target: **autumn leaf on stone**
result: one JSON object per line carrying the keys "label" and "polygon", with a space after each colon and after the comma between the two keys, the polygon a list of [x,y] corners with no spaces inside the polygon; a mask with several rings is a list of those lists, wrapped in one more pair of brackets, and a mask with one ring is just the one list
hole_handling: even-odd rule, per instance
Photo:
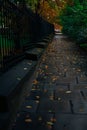
{"label": "autumn leaf on stone", "polygon": [[51,120],[50,118],[51,122],[56,122],[56,118],[51,118]]}
{"label": "autumn leaf on stone", "polygon": [[32,63],[27,63],[28,65],[32,65]]}
{"label": "autumn leaf on stone", "polygon": [[80,70],[78,67],[77,72],[81,72],[81,68]]}
{"label": "autumn leaf on stone", "polygon": [[57,77],[54,77],[53,76],[52,81],[56,81],[57,79]]}
{"label": "autumn leaf on stone", "polygon": [[39,104],[39,101],[38,100],[34,101],[38,104]]}
{"label": "autumn leaf on stone", "polygon": [[60,99],[62,98],[58,97],[58,101],[62,100]]}
{"label": "autumn leaf on stone", "polygon": [[52,96],[49,97],[50,100],[54,100],[54,97]]}
{"label": "autumn leaf on stone", "polygon": [[26,123],[31,123],[32,121],[32,119],[28,118],[26,119],[25,120]]}
{"label": "autumn leaf on stone", "polygon": [[51,125],[52,127],[53,123],[54,122],[49,121],[48,123],[47,121],[47,125]]}
{"label": "autumn leaf on stone", "polygon": [[43,58],[42,61],[45,61],[45,58]]}
{"label": "autumn leaf on stone", "polygon": [[22,79],[20,77],[16,77],[18,78],[16,79],[20,81]]}
{"label": "autumn leaf on stone", "polygon": [[27,70],[29,68],[24,68],[24,70]]}
{"label": "autumn leaf on stone", "polygon": [[38,83],[37,79],[36,81],[35,79],[33,82],[34,85],[37,85]]}
{"label": "autumn leaf on stone", "polygon": [[48,67],[49,66],[45,65],[45,69],[48,69]]}
{"label": "autumn leaf on stone", "polygon": [[73,91],[66,91],[66,94],[69,94]]}
{"label": "autumn leaf on stone", "polygon": [[33,107],[31,106],[26,106],[27,109],[31,109]]}
{"label": "autumn leaf on stone", "polygon": [[40,96],[36,96],[37,99],[40,99]]}

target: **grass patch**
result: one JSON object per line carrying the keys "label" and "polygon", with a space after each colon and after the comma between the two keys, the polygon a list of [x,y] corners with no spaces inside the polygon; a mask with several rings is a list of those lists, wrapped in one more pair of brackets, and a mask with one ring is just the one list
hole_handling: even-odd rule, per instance
{"label": "grass patch", "polygon": [[83,43],[85,44],[80,44],[80,47],[87,47],[87,43]]}

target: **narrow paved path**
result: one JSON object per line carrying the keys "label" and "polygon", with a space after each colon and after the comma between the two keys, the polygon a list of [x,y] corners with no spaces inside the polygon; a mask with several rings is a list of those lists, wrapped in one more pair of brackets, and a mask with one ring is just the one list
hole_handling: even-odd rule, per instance
{"label": "narrow paved path", "polygon": [[48,47],[40,62],[39,66],[38,66],[36,74],[36,78],[33,82],[31,92],[26,95],[25,100],[25,101],[18,112],[16,121],[13,125],[13,129],[11,130],[87,130],[87,63],[86,56],[84,53],[80,52],[78,47],[72,42],[69,41],[65,36],[61,35],[55,35],[55,36],[52,42]]}

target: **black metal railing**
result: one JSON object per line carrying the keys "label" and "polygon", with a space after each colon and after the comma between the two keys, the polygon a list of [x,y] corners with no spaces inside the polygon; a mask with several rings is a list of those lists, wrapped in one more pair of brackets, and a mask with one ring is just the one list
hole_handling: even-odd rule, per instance
{"label": "black metal railing", "polygon": [[24,49],[27,45],[29,50],[30,47],[30,49],[35,47],[36,43],[37,42],[41,40],[48,35],[52,33],[54,33],[54,26],[41,18],[39,15],[34,13],[29,9],[25,6],[21,5],[19,6],[15,4],[9,0],[2,0],[4,1],[0,1],[0,71],[6,70],[7,68],[23,58],[24,58],[24,53],[25,49]]}

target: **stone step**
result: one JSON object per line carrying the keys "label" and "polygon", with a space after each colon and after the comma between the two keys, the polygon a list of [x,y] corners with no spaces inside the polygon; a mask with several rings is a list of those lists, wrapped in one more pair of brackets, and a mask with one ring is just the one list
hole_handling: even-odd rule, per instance
{"label": "stone step", "polygon": [[36,45],[36,47],[41,48],[46,48],[47,45],[49,45],[45,42],[38,42]]}
{"label": "stone step", "polygon": [[30,79],[29,78],[34,71],[34,70],[36,66],[36,61],[26,60],[24,60],[18,64],[10,69],[10,70],[3,74],[0,78],[0,112],[6,112],[10,111],[12,103],[13,105],[14,103],[14,99],[19,92],[20,92],[22,88],[21,88],[23,83],[28,79],[26,78]]}
{"label": "stone step", "polygon": [[87,128],[87,116],[85,115],[81,115],[67,114],[56,114],[55,119],[56,117],[56,121],[54,125],[54,130],[86,130]]}
{"label": "stone step", "polygon": [[40,57],[42,54],[44,50],[45,49],[39,48],[34,48],[31,50],[29,50],[25,52],[26,58],[30,60],[36,60],[37,61]]}

